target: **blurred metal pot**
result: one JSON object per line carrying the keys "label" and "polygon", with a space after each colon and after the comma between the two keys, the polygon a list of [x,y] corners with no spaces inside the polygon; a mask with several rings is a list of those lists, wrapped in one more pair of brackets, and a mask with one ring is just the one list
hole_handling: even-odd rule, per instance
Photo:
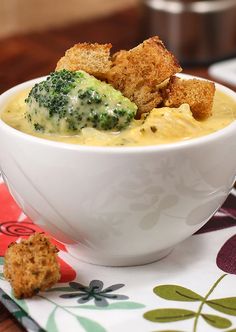
{"label": "blurred metal pot", "polygon": [[143,12],[143,30],[145,37],[153,35],[159,35],[166,45],[176,56],[183,64],[210,63],[236,54],[236,0],[142,0]]}

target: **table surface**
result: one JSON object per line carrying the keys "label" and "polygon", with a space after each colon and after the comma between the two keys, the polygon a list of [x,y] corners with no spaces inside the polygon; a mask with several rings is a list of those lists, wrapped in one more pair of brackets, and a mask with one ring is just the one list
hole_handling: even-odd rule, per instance
{"label": "table surface", "polygon": [[[88,41],[101,43],[112,42],[114,51],[121,49],[128,49],[139,43],[140,39],[140,14],[138,9],[133,8],[104,18],[82,23],[76,24],[60,29],[34,33],[18,36],[11,37],[0,41],[0,93],[17,84],[30,79],[47,74],[55,69],[55,64],[65,51],[75,43]],[[0,302],[0,332],[14,332],[25,331],[4,307]],[[206,67],[186,68],[183,72],[207,78],[209,78]]]}

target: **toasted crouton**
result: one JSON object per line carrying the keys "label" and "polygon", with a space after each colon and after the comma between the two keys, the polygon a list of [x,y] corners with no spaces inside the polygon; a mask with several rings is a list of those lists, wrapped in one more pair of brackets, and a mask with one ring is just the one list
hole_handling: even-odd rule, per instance
{"label": "toasted crouton", "polygon": [[163,90],[164,105],[170,107],[178,107],[182,104],[185,103],[189,104],[194,117],[199,120],[207,119],[212,113],[213,100],[215,91],[215,86],[212,82],[195,79],[184,80],[177,77],[172,77],[169,82],[166,89]]}
{"label": "toasted crouton", "polygon": [[113,63],[108,75],[108,82],[123,93],[127,97],[136,103],[139,109],[139,115],[144,112],[147,112],[158,105],[162,102],[162,96],[157,87],[164,81],[176,73],[181,71],[181,68],[175,58],[165,47],[161,40],[157,36],[148,39],[136,47],[128,51],[121,51],[115,54],[112,59]]}
{"label": "toasted crouton", "polygon": [[65,69],[73,71],[78,70],[83,70],[92,75],[100,79],[105,79],[107,74],[110,69],[112,63],[110,59],[110,50],[113,44],[101,44],[93,43],[95,44],[83,43],[78,43],[68,50],[66,51],[65,55],[57,62],[56,70],[60,70]]}
{"label": "toasted crouton", "polygon": [[121,50],[117,52],[112,55],[112,63],[114,67],[114,63],[116,64],[121,63],[125,61],[127,61],[128,64],[127,56],[128,52],[129,51],[123,50]]}
{"label": "toasted crouton", "polygon": [[13,289],[15,297],[19,299],[31,297],[39,292],[47,289],[54,285],[60,278],[60,274],[59,265],[57,259],[57,248],[49,242],[48,238],[42,234],[36,233],[25,240],[23,240],[19,243],[12,243],[7,250],[5,255],[4,272],[4,276],[10,283]]}
{"label": "toasted crouton", "polygon": [[138,116],[139,118],[142,113],[147,113],[162,103],[162,96],[159,90],[157,89],[153,90],[153,91],[147,86],[142,86],[137,88],[138,89],[133,92],[133,100],[139,108],[138,109]]}

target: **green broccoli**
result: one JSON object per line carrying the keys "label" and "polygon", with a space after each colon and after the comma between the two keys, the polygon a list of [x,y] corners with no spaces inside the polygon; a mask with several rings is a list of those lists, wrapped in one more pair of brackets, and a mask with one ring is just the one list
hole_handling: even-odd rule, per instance
{"label": "green broccoli", "polygon": [[127,127],[136,114],[137,106],[110,85],[104,82],[99,81],[94,77],[82,71],[73,71],[61,70],[50,74],[46,80],[35,85],[30,92],[28,97],[25,101],[27,105],[26,118],[34,130],[48,133],[71,134],[78,134],[82,128],[91,127],[101,130],[108,130],[119,131]]}

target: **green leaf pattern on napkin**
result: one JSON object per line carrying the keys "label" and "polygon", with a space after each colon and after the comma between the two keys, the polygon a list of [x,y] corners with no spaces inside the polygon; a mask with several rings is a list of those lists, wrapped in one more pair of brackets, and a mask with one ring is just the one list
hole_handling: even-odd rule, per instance
{"label": "green leaf pattern on napkin", "polygon": [[232,325],[231,321],[225,318],[219,316],[208,314],[202,314],[201,317],[210,325],[216,328],[227,328],[231,326]]}
{"label": "green leaf pattern on napkin", "polygon": [[[191,290],[182,286],[176,285],[159,285],[154,288],[153,291],[157,296],[170,301],[193,302],[199,302],[199,306],[196,312],[191,310],[175,308],[160,308],[148,311],[144,314],[144,318],[152,322],[161,323],[167,323],[180,321],[194,318],[192,332],[200,332],[198,329],[198,324],[200,317],[206,323],[211,326],[218,329],[223,329],[231,327],[232,325],[231,321],[227,318],[217,315],[208,314],[203,312],[204,304],[219,312],[236,317],[236,297],[209,300],[209,298],[215,289],[226,275],[225,273],[216,281],[205,296],[202,296]],[[176,330],[163,330],[158,332],[179,332]],[[236,332],[236,328],[224,332]]]}
{"label": "green leaf pattern on napkin", "polygon": [[[56,311],[59,309],[74,317],[77,321],[84,329],[87,332],[106,332],[105,328],[96,322],[90,319],[81,316],[76,313],[71,312],[68,308],[65,307],[58,304],[50,299],[40,295],[37,296],[39,297],[53,304],[54,304],[54,308],[50,315],[49,315],[46,326],[46,331],[51,332],[58,332],[58,330],[56,322]],[[75,308],[73,307],[71,306],[71,308]]]}
{"label": "green leaf pattern on napkin", "polygon": [[228,297],[230,298],[225,298],[213,300],[207,301],[207,305],[218,311],[229,315],[236,316],[236,297]]}
{"label": "green leaf pattern on napkin", "polygon": [[[55,307],[47,319],[46,330],[50,332],[58,332],[55,315],[58,309],[75,318],[77,321],[83,328],[85,332],[106,332],[105,328],[97,322],[86,317],[81,316],[81,309],[92,310],[126,310],[141,309],[145,307],[143,304],[130,301],[119,301],[122,300],[127,300],[129,296],[123,295],[119,295],[113,292],[125,286],[122,284],[117,284],[104,288],[103,282],[99,280],[93,280],[87,285],[83,285],[77,282],[70,282],[68,286],[57,287],[50,289],[42,295],[37,295],[37,297],[49,302]],[[76,304],[72,305],[60,305],[57,300],[62,298],[65,300],[74,299],[76,300]],[[94,300],[94,304],[89,305],[83,304]],[[54,293],[53,299],[49,294]]]}
{"label": "green leaf pattern on napkin", "polygon": [[192,318],[196,316],[196,313],[192,311],[183,309],[177,309],[167,308],[165,309],[158,309],[150,311],[144,314],[144,318],[153,322],[158,322],[162,323],[169,322],[174,322],[188,319]]}
{"label": "green leaf pattern on napkin", "polygon": [[129,301],[120,301],[116,303],[112,303],[105,307],[99,307],[95,305],[81,305],[77,307],[81,309],[100,310],[125,310],[140,309],[146,307],[143,304]]}
{"label": "green leaf pattern on napkin", "polygon": [[154,293],[160,297],[167,300],[183,301],[187,302],[188,301],[192,302],[193,301],[202,301],[203,299],[200,295],[184,287],[176,285],[162,285],[154,288]]}
{"label": "green leaf pattern on napkin", "polygon": [[[53,304],[53,309],[49,315],[47,321],[45,328],[47,332],[58,332],[56,317],[56,313],[58,309],[62,310],[75,318],[79,325],[83,328],[85,332],[106,332],[105,327],[91,319],[80,315],[82,310],[104,311],[119,310],[136,310],[145,308],[144,304],[131,301],[126,301],[129,297],[112,293],[125,285],[121,284],[116,284],[103,289],[103,282],[95,280],[90,282],[89,286],[85,286],[77,283],[71,283],[67,286],[57,287],[50,289],[42,295],[38,295],[38,297]],[[199,306],[197,311],[179,308],[159,308],[146,312],[143,316],[145,319],[158,324],[169,323],[193,319],[193,323],[192,332],[201,332],[198,328],[198,323],[200,318],[208,325],[217,329],[228,329],[224,332],[236,332],[236,328],[229,329],[232,325],[230,319],[217,315],[209,314],[203,312],[203,307],[208,306],[217,311],[226,315],[236,316],[236,297],[232,297],[216,299],[208,299],[212,293],[226,275],[225,273],[217,280],[205,296],[200,295],[188,288],[178,285],[159,285],[153,288],[154,294],[163,299],[169,301],[192,302],[198,302]],[[28,330],[38,332],[45,331],[29,317],[30,313],[27,305],[27,301],[23,300],[16,300],[12,294],[13,301],[7,294],[0,290],[0,300],[24,327]],[[50,293],[54,293],[53,299],[58,298],[70,299],[75,297],[80,299],[82,295],[89,298],[82,301],[78,300],[76,305],[61,305],[51,299]],[[155,330],[155,332],[189,332],[191,331],[173,330]],[[105,300],[104,305],[98,305],[97,298],[105,296]],[[0,269],[4,262],[3,257],[0,257]],[[93,299],[95,299],[94,304],[84,304]],[[0,279],[4,280],[3,272],[0,272]],[[78,313],[74,310],[77,309]]]}
{"label": "green leaf pattern on napkin", "polygon": [[[75,319],[85,332],[106,332],[106,329],[102,325],[95,321],[81,315],[81,309],[85,310],[104,310],[108,311],[113,310],[134,310],[145,308],[144,304],[131,301],[119,301],[122,300],[127,300],[129,296],[113,294],[113,292],[123,287],[125,284],[116,284],[103,289],[103,281],[92,280],[88,287],[75,282],[71,283],[67,286],[57,287],[48,290],[47,292],[37,295],[38,299],[49,302],[53,305],[53,308],[47,319],[45,329],[49,332],[58,332],[59,330],[57,326],[56,314],[58,310],[62,310],[67,314]],[[12,293],[11,295],[13,300],[6,294],[2,291],[2,299],[0,296],[0,299],[8,309],[27,330],[38,332],[44,331],[29,317],[30,311],[25,300],[17,300]],[[95,304],[93,305],[81,304],[78,300],[76,305],[62,305],[58,303],[57,299],[64,298],[65,300],[70,298],[70,294],[72,294],[72,298],[77,298],[83,291],[83,296],[87,296],[89,300],[85,300],[81,303],[86,303],[91,299],[95,299]],[[96,304],[96,300],[100,297],[105,297],[105,305],[100,306]],[[55,293],[52,300],[51,293]],[[3,263],[3,259],[1,259],[0,264]],[[76,296],[73,293],[77,291]],[[68,293],[68,297],[64,295]],[[112,299],[113,303],[109,303]],[[76,308],[78,312],[75,311]]]}
{"label": "green leaf pattern on napkin", "polygon": [[51,313],[48,319],[46,326],[46,330],[49,331],[57,332],[58,331],[56,323],[55,314],[55,313],[57,309],[57,307],[55,307]]}
{"label": "green leaf pattern on napkin", "polygon": [[86,332],[106,332],[105,328],[101,326],[101,325],[90,319],[83,317],[78,316],[78,320],[79,322]]}

